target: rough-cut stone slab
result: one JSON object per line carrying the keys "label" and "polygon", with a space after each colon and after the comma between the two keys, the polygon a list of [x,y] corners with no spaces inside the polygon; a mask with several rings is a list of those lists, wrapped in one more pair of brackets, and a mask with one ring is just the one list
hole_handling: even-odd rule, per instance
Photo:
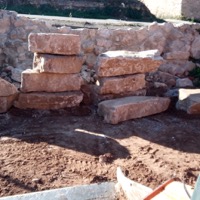
{"label": "rough-cut stone slab", "polygon": [[80,90],[81,85],[82,83],[82,79],[79,74],[64,74],[44,73],[40,73],[34,70],[26,70],[22,73],[22,77],[21,90],[23,92],[31,92],[35,91],[54,92],[73,91]]}
{"label": "rough-cut stone slab", "polygon": [[1,78],[0,79],[0,97],[4,97],[16,94],[17,92],[18,94],[18,91],[16,87],[12,84],[5,80]]}
{"label": "rough-cut stone slab", "polygon": [[145,96],[147,92],[146,89],[143,89],[132,92],[127,92],[125,93],[123,92],[119,94],[107,94],[103,95],[99,94],[96,92],[96,88],[91,88],[91,101],[92,101],[94,105],[98,105],[98,103],[106,100],[116,99],[119,98],[133,96]]}
{"label": "rough-cut stone slab", "polygon": [[123,75],[141,73],[151,72],[157,70],[157,69],[162,63],[162,59],[159,55],[158,50],[150,50],[148,51],[137,52],[127,51],[109,51],[100,55],[97,60],[95,67],[96,72],[98,77],[105,77]]}
{"label": "rough-cut stone slab", "polygon": [[14,101],[17,97],[18,93],[12,95],[11,96],[1,97],[0,98],[0,113],[2,113],[6,112],[10,109],[13,104]]}
{"label": "rough-cut stone slab", "polygon": [[76,92],[71,92],[51,93],[40,92],[30,93],[20,93],[17,101],[15,101],[14,106],[21,109],[45,109],[52,110],[64,108],[68,107],[72,107],[79,106],[79,105],[83,98],[83,94],[79,91],[74,91]]}
{"label": "rough-cut stone slab", "polygon": [[58,54],[63,55],[76,55],[80,53],[80,46],[81,48],[80,38],[78,35],[68,34],[48,33],[31,33],[29,36],[28,40],[29,44],[29,50],[33,52],[42,53]]}
{"label": "rough-cut stone slab", "polygon": [[56,73],[66,73],[68,74],[79,73],[81,69],[83,62],[83,57],[81,56],[69,56],[61,55],[63,56],[57,55],[45,54],[41,54],[35,53],[34,56],[33,64],[33,68],[37,68],[39,72]]}
{"label": "rough-cut stone slab", "polygon": [[99,115],[104,117],[105,122],[113,124],[116,124],[120,122],[132,119],[139,118],[151,115],[165,111],[169,106],[170,102],[170,98],[157,97],[131,96],[133,97],[128,97],[111,100],[104,101],[98,104],[98,113]]}
{"label": "rough-cut stone slab", "polygon": [[187,112],[189,114],[200,114],[200,89],[179,89],[179,99],[176,105],[176,108],[179,110],[183,110]]}
{"label": "rough-cut stone slab", "polygon": [[145,75],[143,74],[139,74],[135,75],[131,75],[119,77],[101,78],[97,82],[97,91],[100,94],[116,94],[132,92],[145,88]]}

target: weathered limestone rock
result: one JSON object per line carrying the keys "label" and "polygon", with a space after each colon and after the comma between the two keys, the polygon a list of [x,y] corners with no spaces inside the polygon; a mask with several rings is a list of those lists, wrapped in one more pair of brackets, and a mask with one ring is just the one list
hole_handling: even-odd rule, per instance
{"label": "weathered limestone rock", "polygon": [[64,108],[68,107],[72,107],[79,106],[79,105],[83,98],[83,94],[79,91],[74,91],[76,92],[71,92],[51,93],[40,92],[28,93],[20,93],[17,101],[15,101],[14,106],[21,109],[45,109],[52,110]]}
{"label": "weathered limestone rock", "polygon": [[191,87],[189,88],[193,87],[193,85],[192,81],[188,78],[184,78],[180,79],[177,79],[176,82],[176,87],[180,88],[184,88]]}
{"label": "weathered limestone rock", "polygon": [[169,60],[176,60],[174,59],[181,60],[188,60],[190,55],[190,52],[188,51],[189,52],[185,51],[176,51],[174,52],[169,52],[164,54],[163,57],[164,59]]}
{"label": "weathered limestone rock", "polygon": [[56,92],[71,91],[80,90],[81,85],[82,83],[82,79],[79,74],[64,74],[44,73],[40,73],[34,70],[25,70],[22,74],[21,92],[31,92],[36,91],[41,92],[39,91],[48,92]]}
{"label": "weathered limestone rock", "polygon": [[200,89],[179,89],[179,99],[176,105],[176,108],[179,110],[183,110],[187,112],[189,114],[200,114]]}
{"label": "weathered limestone rock", "polygon": [[6,112],[13,104],[13,103],[16,98],[18,94],[18,91],[16,87],[10,83],[6,81],[5,80],[0,78],[0,113]]}
{"label": "weathered limestone rock", "polygon": [[4,97],[16,94],[17,92],[18,94],[18,91],[16,87],[12,84],[5,80],[1,78],[0,79],[0,97]]}
{"label": "weathered limestone rock", "polygon": [[145,88],[145,75],[143,74],[135,74],[137,75],[132,75],[116,77],[104,78],[99,79],[99,81],[97,81],[97,85],[100,85],[98,86],[97,87],[97,92],[100,94],[116,94],[132,92]]}
{"label": "weathered limestone rock", "polygon": [[106,100],[110,100],[124,97],[135,96],[145,96],[147,94],[147,90],[145,89],[141,89],[136,91],[130,92],[124,92],[117,94],[107,94],[103,95],[99,94],[96,92],[96,88],[91,88],[91,94],[90,99],[91,97],[91,101],[94,105],[98,105],[98,103]]}
{"label": "weathered limestone rock", "polygon": [[3,113],[8,111],[12,106],[14,101],[17,97],[17,93],[12,95],[4,97],[0,97],[0,113]]}
{"label": "weathered limestone rock", "polygon": [[29,42],[29,50],[33,52],[42,53],[58,54],[63,55],[75,55],[80,54],[80,49],[81,45],[80,42],[80,38],[78,35],[68,34],[47,33],[31,33],[29,36],[28,40]]}
{"label": "weathered limestone rock", "polygon": [[200,59],[200,51],[199,47],[200,43],[200,36],[196,36],[196,37],[193,42],[191,46],[191,56],[196,59]]}
{"label": "weathered limestone rock", "polygon": [[139,118],[159,113],[165,111],[168,107],[170,102],[169,98],[156,97],[132,96],[130,97],[121,98],[119,99],[109,100],[102,102],[98,105],[98,113],[99,115],[104,117],[105,122],[113,124],[117,124],[117,123],[131,119]]}
{"label": "weathered limestone rock", "polygon": [[195,68],[195,63],[192,62],[187,60],[164,60],[163,64],[160,65],[159,70],[163,72],[166,72],[172,75],[180,77],[184,77],[184,76],[188,75],[189,71],[190,71]]}
{"label": "weathered limestone rock", "polygon": [[144,73],[154,71],[159,67],[162,62],[162,58],[159,56],[159,52],[156,50],[148,50],[150,51],[146,51],[135,53],[136,52],[126,51],[109,51],[100,55],[98,59],[97,63],[95,67],[96,72],[99,77],[105,77],[123,75],[129,74]]}
{"label": "weathered limestone rock", "polygon": [[68,74],[79,73],[81,69],[83,62],[83,57],[81,56],[63,56],[47,54],[41,54],[35,53],[34,56],[33,64],[33,68],[37,68],[38,71],[42,73],[42,72],[53,73],[66,73]]}
{"label": "weathered limestone rock", "polygon": [[20,83],[21,81],[21,75],[23,71],[22,69],[16,68],[12,68],[11,73],[13,74],[11,76],[12,80],[13,80]]}

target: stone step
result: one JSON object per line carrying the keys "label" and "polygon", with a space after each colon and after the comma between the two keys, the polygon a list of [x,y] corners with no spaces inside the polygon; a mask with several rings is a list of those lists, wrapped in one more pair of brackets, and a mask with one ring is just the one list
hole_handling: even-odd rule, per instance
{"label": "stone step", "polygon": [[127,97],[111,100],[104,101],[98,104],[98,113],[99,115],[104,117],[104,121],[108,123],[115,124],[119,123],[120,122],[132,119],[139,118],[159,113],[164,111],[168,109],[170,103],[170,99],[168,98],[158,97],[138,96],[130,96],[132,97]]}
{"label": "stone step", "polygon": [[130,75],[117,77],[101,78],[98,80],[96,84],[97,84],[96,89],[97,93],[100,94],[104,95],[107,94],[118,94],[123,93],[134,92],[142,89],[145,88],[146,83],[144,74],[137,74],[135,75]]}
{"label": "stone step", "polygon": [[140,73],[144,73],[149,72],[156,71],[161,64],[162,64],[163,60],[158,51],[159,50],[151,50],[147,51],[136,52],[128,51],[109,51],[98,56],[96,66],[95,64],[95,69],[97,76],[102,77],[116,76]]}
{"label": "stone step", "polygon": [[187,112],[189,114],[200,114],[200,89],[179,89],[179,99],[176,105],[176,107],[178,110],[182,110]]}
{"label": "stone step", "polygon": [[20,93],[17,101],[14,102],[14,106],[21,109],[43,109],[52,110],[65,108],[70,107],[74,107],[79,106],[80,102],[83,100],[83,96],[82,92],[78,91],[74,91],[76,92],[71,92],[51,93],[40,92],[28,93]]}
{"label": "stone step", "polygon": [[80,90],[81,85],[82,83],[82,79],[80,75],[81,74],[66,74],[44,73],[40,73],[35,70],[29,70],[31,69],[23,71],[22,76],[21,91],[24,92],[56,92],[71,91],[75,91]]}
{"label": "stone step", "polygon": [[49,33],[31,33],[28,38],[29,47],[28,45],[28,47],[30,51],[40,53],[58,54],[61,55],[75,55],[80,54],[81,45],[80,38],[78,35],[70,34]]}
{"label": "stone step", "polygon": [[37,69],[40,73],[44,72],[49,73],[65,73],[69,74],[78,73],[82,70],[81,69],[83,62],[83,57],[81,56],[66,56],[46,54],[35,53],[34,55],[33,64],[33,68],[37,68]]}

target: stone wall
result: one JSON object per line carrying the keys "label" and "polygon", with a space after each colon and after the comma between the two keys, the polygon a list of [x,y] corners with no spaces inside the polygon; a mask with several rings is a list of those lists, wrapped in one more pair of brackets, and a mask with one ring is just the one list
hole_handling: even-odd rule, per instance
{"label": "stone wall", "polygon": [[[84,64],[83,68],[85,71],[92,70],[96,62],[96,59],[98,55],[109,50],[123,50],[140,51],[154,49],[158,49],[164,59],[164,63],[160,66],[158,71],[147,76],[148,81],[154,85],[150,87],[159,88],[172,88],[176,86],[180,86],[180,80],[182,81],[188,75],[188,71],[194,68],[195,64],[188,60],[189,58],[200,59],[200,34],[195,30],[200,28],[198,24],[191,25],[187,24],[176,26],[170,23],[166,23],[160,24],[154,23],[146,27],[141,27],[138,31],[134,28],[106,29],[108,28],[92,29],[83,28],[79,29],[74,29],[64,26],[59,28],[53,27],[44,21],[33,20],[23,17],[18,16],[16,12],[11,12],[0,10],[0,22],[1,26],[0,33],[0,69],[1,77],[10,81],[21,82],[21,72],[26,69],[32,68],[33,53],[28,51],[28,36],[31,32],[58,33],[70,33],[79,35],[81,39],[81,52],[84,56]],[[90,78],[86,77],[87,81],[90,82]]]}
{"label": "stone wall", "polygon": [[200,20],[200,15],[199,11],[200,7],[200,1],[198,0],[159,0],[161,1],[153,0],[141,0],[149,9],[150,11],[158,17],[163,18],[172,18],[179,19],[183,17],[184,18],[189,19],[193,19]]}

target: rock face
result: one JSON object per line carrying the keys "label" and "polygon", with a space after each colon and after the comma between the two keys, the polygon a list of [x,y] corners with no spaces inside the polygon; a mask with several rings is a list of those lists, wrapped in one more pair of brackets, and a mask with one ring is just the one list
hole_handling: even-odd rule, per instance
{"label": "rock face", "polygon": [[34,70],[25,70],[22,74],[21,92],[31,92],[35,91],[40,92],[54,92],[73,91],[80,90],[81,85],[82,83],[82,79],[79,74],[64,74],[44,73],[40,73]]}
{"label": "rock face", "polygon": [[51,93],[40,92],[30,93],[20,93],[18,100],[14,102],[15,107],[22,109],[45,109],[52,110],[70,107],[80,106],[79,105],[83,98],[83,94],[79,91],[74,91],[76,92],[71,92]]}
{"label": "rock face", "polygon": [[183,110],[187,112],[189,114],[200,114],[200,89],[180,89],[179,92],[179,99],[176,105],[176,108],[179,110]]}
{"label": "rock face", "polygon": [[99,115],[104,117],[105,122],[113,124],[116,124],[123,121],[131,119],[139,118],[151,115],[162,112],[168,109],[170,102],[170,98],[155,97],[131,96],[133,97],[128,97],[117,99],[104,101],[99,104],[98,107],[98,113]]}
{"label": "rock face", "polygon": [[138,74],[134,75],[129,75],[124,77],[120,77],[102,78],[99,81],[99,85],[97,91],[98,93],[103,95],[106,94],[118,94],[123,93],[125,94],[130,92],[134,92],[141,89],[145,88],[145,75],[143,74]]}
{"label": "rock face", "polygon": [[61,55],[75,55],[80,54],[81,45],[80,41],[80,37],[78,35],[68,34],[48,33],[31,33],[28,38],[29,42],[29,50],[35,53],[35,52],[40,53],[58,54]]}
{"label": "rock face", "polygon": [[34,56],[33,64],[33,68],[37,68],[37,69],[40,73],[44,72],[51,73],[66,73],[68,74],[79,73],[81,69],[83,62],[83,57],[81,56],[63,56],[47,54],[39,54],[35,53]]}
{"label": "rock face", "polygon": [[6,112],[13,104],[13,103],[16,98],[18,94],[18,91],[16,87],[10,83],[0,78],[0,113]]}
{"label": "rock face", "polygon": [[156,50],[152,50],[148,51],[143,51],[138,53],[134,53],[129,51],[109,51],[100,55],[98,58],[95,68],[98,77],[105,77],[123,75],[133,74],[140,73],[144,73],[154,71],[158,69],[162,62],[162,58],[159,55],[158,51]]}

